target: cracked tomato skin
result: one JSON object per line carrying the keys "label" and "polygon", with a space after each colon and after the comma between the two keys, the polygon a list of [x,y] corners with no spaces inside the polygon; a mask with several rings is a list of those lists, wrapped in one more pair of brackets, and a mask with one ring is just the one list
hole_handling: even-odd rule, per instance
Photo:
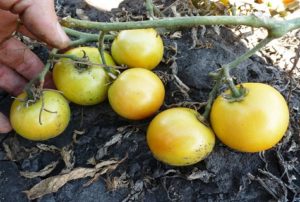
{"label": "cracked tomato skin", "polygon": [[159,64],[163,57],[164,48],[162,39],[158,33],[154,29],[150,28],[149,29],[145,29],[125,30],[121,31],[112,43],[111,52],[114,59],[119,65],[125,64],[130,68],[143,68],[151,70],[155,68]]}
{"label": "cracked tomato skin", "polygon": [[115,81],[111,85],[108,91],[108,99],[111,106],[116,113],[125,118],[131,120],[140,120],[148,117],[152,115],[157,112],[163,103],[164,99],[165,93],[164,85],[160,79],[156,74],[149,70],[141,68],[132,68],[134,69],[129,69],[121,73]]}
{"label": "cracked tomato skin", "polygon": [[[27,97],[26,93],[22,93],[16,98],[12,104],[10,112],[10,121],[13,128],[17,133],[27,139],[37,141],[47,140],[55,137],[62,133],[68,125],[70,118],[70,109],[68,101],[59,93],[55,91],[49,90],[44,90],[43,93],[44,110],[41,111],[42,106],[42,99],[40,99],[34,103],[30,103],[27,107],[25,102],[19,100],[23,100]],[[41,118],[41,123],[40,125],[39,118]],[[40,117],[40,111],[42,116]]]}
{"label": "cracked tomato skin", "polygon": [[147,142],[150,149],[156,159],[172,166],[185,166],[194,164],[202,160],[210,154],[215,144],[215,137],[213,131],[208,127],[199,121],[198,118],[199,114],[194,110],[187,108],[171,108],[160,113],[152,120],[147,130]]}
{"label": "cracked tomato skin", "polygon": [[[270,149],[280,141],[284,135],[287,129],[289,121],[289,110],[286,102],[283,96],[274,88],[268,85],[261,83],[243,83],[242,85],[248,90],[248,94],[244,97],[242,101],[234,102],[230,102],[221,95],[217,97],[213,104],[210,116],[211,125],[217,137],[226,145],[236,150],[244,152],[257,152]],[[224,92],[229,94],[229,91]]]}
{"label": "cracked tomato skin", "polygon": [[[53,71],[53,79],[57,89],[62,92],[65,97],[72,102],[81,105],[94,105],[99,103],[105,100],[107,96],[108,84],[111,82],[109,76],[105,71],[103,67],[95,65],[89,65],[86,69],[82,68],[77,68],[72,60],[66,58],[62,58],[55,65]],[[100,54],[97,48],[93,47],[80,47],[69,50],[64,54],[70,55],[74,55],[78,57],[83,57],[85,52],[91,63],[103,64],[101,58]],[[104,55],[107,65],[115,65],[115,64],[111,56],[106,52],[104,52]]]}

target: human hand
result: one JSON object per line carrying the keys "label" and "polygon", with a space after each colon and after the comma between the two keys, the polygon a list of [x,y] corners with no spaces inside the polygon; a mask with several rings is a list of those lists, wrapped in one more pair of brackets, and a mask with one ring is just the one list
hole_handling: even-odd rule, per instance
{"label": "human hand", "polygon": [[[26,83],[33,78],[42,70],[44,65],[39,58],[22,43],[11,35],[16,31],[19,32],[31,38],[42,41],[53,47],[61,49],[67,47],[69,43],[69,39],[59,24],[55,13],[53,0],[1,0],[0,3],[0,88],[13,95],[18,95],[23,89]],[[11,127],[6,117],[0,112],[0,133],[6,133],[10,131]],[[50,73],[45,79],[45,87],[54,87]]]}

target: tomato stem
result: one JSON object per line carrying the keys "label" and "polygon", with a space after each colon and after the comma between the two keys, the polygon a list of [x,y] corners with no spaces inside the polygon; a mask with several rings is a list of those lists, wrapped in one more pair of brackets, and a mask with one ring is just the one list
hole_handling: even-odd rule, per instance
{"label": "tomato stem", "polygon": [[154,6],[152,0],[145,0],[146,8],[147,12],[151,21],[152,20],[155,18],[154,13]]}
{"label": "tomato stem", "polygon": [[[64,26],[64,31],[70,36],[77,38],[77,39],[71,42],[69,46],[69,47],[73,47],[84,44],[91,42],[98,42],[99,40],[99,36],[100,35],[96,34],[87,33],[75,30],[65,27]],[[116,36],[111,34],[107,34],[104,36],[104,40],[106,40],[110,41],[114,39],[115,37]]]}
{"label": "tomato stem", "polygon": [[300,18],[298,18],[287,20],[279,20],[272,18],[264,17],[260,17],[252,15],[248,16],[198,16],[176,17],[171,17],[160,19],[156,19],[143,21],[125,22],[96,22],[84,20],[80,20],[69,17],[63,18],[60,22],[65,26],[71,28],[78,28],[91,29],[105,31],[115,31],[131,29],[154,28],[173,28],[171,29],[182,27],[193,27],[201,25],[244,25],[258,28],[263,27],[267,29],[271,33],[272,37],[279,37],[290,31],[295,29],[300,28]]}
{"label": "tomato stem", "polygon": [[231,76],[229,72],[229,68],[227,67],[230,67],[225,65],[223,69],[223,75],[225,78],[225,80],[227,84],[231,91],[233,99],[234,98],[238,98],[242,96],[241,94],[235,85]]}
{"label": "tomato stem", "polygon": [[42,71],[34,78],[27,83],[24,89],[24,90],[27,94],[27,100],[35,100],[36,96],[35,96],[33,91],[32,89],[36,83],[37,82],[39,82],[39,89],[41,90],[43,88],[45,77],[49,71],[49,70],[52,66],[52,59],[53,59],[51,55],[55,54],[59,51],[57,49],[53,49],[50,54],[49,58]]}
{"label": "tomato stem", "polygon": [[238,57],[234,60],[231,62],[227,64],[229,70],[230,70],[236,67],[241,63],[250,57],[257,51],[264,47],[265,46],[275,38],[274,38],[269,35],[269,36],[264,39],[261,41],[254,47],[242,55]]}
{"label": "tomato stem", "polygon": [[149,16],[149,20],[157,19],[157,17],[155,16],[161,17],[165,17],[163,13],[153,4],[153,0],[145,0],[145,4],[148,16]]}
{"label": "tomato stem", "polygon": [[104,43],[104,38],[106,33],[105,31],[101,31],[99,35],[99,39],[97,40],[99,40],[99,44],[98,48],[101,58],[103,64],[106,65],[107,65],[106,60],[104,54],[104,48],[105,50]]}
{"label": "tomato stem", "polygon": [[216,78],[216,82],[213,87],[209,94],[209,98],[205,107],[205,110],[202,116],[203,116],[203,117],[208,123],[209,117],[209,116],[213,102],[217,96],[218,93],[222,83],[222,74],[219,74]]}

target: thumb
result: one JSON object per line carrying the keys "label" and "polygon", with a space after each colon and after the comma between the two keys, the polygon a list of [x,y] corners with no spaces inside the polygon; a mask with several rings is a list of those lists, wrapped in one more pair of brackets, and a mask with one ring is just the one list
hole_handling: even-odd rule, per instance
{"label": "thumb", "polygon": [[10,124],[7,118],[0,112],[0,133],[7,133],[11,131],[12,129]]}
{"label": "thumb", "polygon": [[51,46],[59,49],[66,48],[68,45],[70,40],[69,39],[58,22],[57,17],[55,13],[54,6],[54,0],[25,0],[17,2],[10,10],[14,13],[19,15],[22,22],[29,31],[39,39]]}

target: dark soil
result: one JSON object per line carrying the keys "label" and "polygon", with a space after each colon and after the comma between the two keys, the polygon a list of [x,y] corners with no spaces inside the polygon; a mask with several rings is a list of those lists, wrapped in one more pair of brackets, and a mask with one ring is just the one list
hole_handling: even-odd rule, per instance
{"label": "dark soil", "polygon": [[[210,157],[195,165],[181,168],[168,166],[155,160],[148,149],[145,139],[146,128],[150,120],[135,122],[124,120],[114,113],[107,102],[91,107],[71,106],[72,112],[71,124],[61,136],[42,143],[48,145],[53,145],[59,148],[66,148],[71,151],[74,163],[72,167],[92,167],[90,159],[96,162],[103,160],[127,158],[112,172],[103,175],[97,180],[88,186],[84,186],[91,178],[87,178],[70,181],[55,193],[46,195],[36,200],[41,202],[82,201],[88,202],[97,201],[185,201],[300,201],[300,166],[299,159],[300,155],[299,138],[300,130],[299,123],[300,111],[299,65],[293,74],[288,74],[288,70],[281,64],[292,65],[290,59],[293,55],[288,54],[284,55],[270,52],[269,49],[284,50],[287,46],[285,42],[294,37],[295,32],[271,45],[266,49],[240,65],[238,70],[234,71],[237,82],[251,81],[271,84],[281,92],[289,102],[290,112],[290,127],[282,141],[274,148],[265,152],[252,154],[235,152],[218,141]],[[224,27],[220,28],[220,35],[216,34],[212,27],[206,27],[206,32],[202,37],[200,27],[198,37],[205,46],[191,49],[193,42],[190,29],[182,30],[182,38],[171,39],[167,33],[164,38],[166,48],[165,59],[156,70],[159,74],[172,75],[171,63],[166,63],[167,59],[176,54],[170,47],[177,47],[176,61],[178,70],[177,76],[191,89],[187,94],[177,87],[174,80],[170,79],[165,83],[167,94],[164,109],[169,105],[184,102],[205,102],[212,87],[213,83],[207,74],[222,65],[229,62],[246,51],[252,42],[240,40],[235,29]],[[40,143],[28,141],[13,132],[0,136],[0,201],[29,201],[23,191],[28,190],[39,181],[48,177],[58,175],[66,166],[59,153],[37,149]],[[134,20],[133,16],[139,16],[145,14],[145,9],[141,0],[128,0],[120,5],[126,9],[116,9],[112,12],[101,12],[89,7],[80,0],[57,0],[57,11],[60,16],[70,15],[78,18],[78,9],[82,9],[89,19],[95,21],[109,21],[128,14],[128,20]],[[28,179],[20,176],[20,171],[39,171],[52,162],[58,160],[59,164],[51,173],[43,177]],[[9,107],[12,100],[9,95],[3,95],[0,101],[1,111],[8,113]],[[35,47],[35,52],[45,59],[45,48]],[[117,141],[106,149],[102,147],[114,137],[120,137]],[[164,5],[169,5],[172,1],[167,1]],[[76,133],[76,142],[72,141]],[[297,39],[293,43],[300,43]]]}

